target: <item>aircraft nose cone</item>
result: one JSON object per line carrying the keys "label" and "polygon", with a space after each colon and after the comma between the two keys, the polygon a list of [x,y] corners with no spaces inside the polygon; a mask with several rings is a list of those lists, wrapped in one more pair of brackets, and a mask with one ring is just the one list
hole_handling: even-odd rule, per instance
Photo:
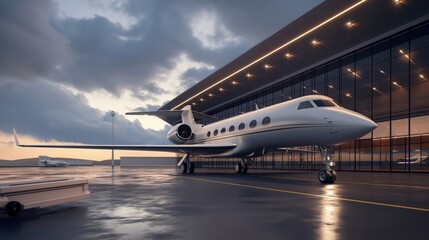
{"label": "aircraft nose cone", "polygon": [[377,124],[375,122],[368,118],[364,116],[359,116],[359,117],[355,119],[355,126],[359,126],[358,127],[363,133],[367,133],[372,131],[373,130],[377,127]]}

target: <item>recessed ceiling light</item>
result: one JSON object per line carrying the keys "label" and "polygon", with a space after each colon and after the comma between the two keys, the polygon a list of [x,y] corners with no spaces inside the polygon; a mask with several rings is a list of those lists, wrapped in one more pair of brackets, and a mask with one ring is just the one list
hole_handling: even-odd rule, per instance
{"label": "recessed ceiling light", "polygon": [[313,46],[317,46],[320,45],[320,41],[317,39],[313,39],[311,42],[311,43]]}
{"label": "recessed ceiling light", "polygon": [[288,59],[290,59],[294,57],[294,55],[292,53],[288,52],[286,54],[285,52],[285,57]]}
{"label": "recessed ceiling light", "polygon": [[246,77],[249,78],[253,78],[251,77],[255,76],[250,73],[246,73]]}
{"label": "recessed ceiling light", "polygon": [[236,81],[232,81],[232,85],[238,85],[238,82]]}
{"label": "recessed ceiling light", "polygon": [[204,98],[202,98],[198,99],[202,102],[204,101]]}
{"label": "recessed ceiling light", "polygon": [[219,88],[220,93],[221,92],[225,91],[225,89],[223,88]]}
{"label": "recessed ceiling light", "polygon": [[346,22],[345,25],[346,27],[350,29],[356,26],[356,22],[350,20]]}
{"label": "recessed ceiling light", "polygon": [[211,93],[208,94],[209,97],[213,97],[214,95]]}
{"label": "recessed ceiling light", "polygon": [[267,70],[272,68],[273,67],[269,64],[264,64],[264,68],[267,69]]}

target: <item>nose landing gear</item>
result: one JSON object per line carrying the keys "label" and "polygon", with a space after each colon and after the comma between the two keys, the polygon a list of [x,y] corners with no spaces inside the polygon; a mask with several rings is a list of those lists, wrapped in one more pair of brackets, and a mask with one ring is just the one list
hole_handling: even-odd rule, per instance
{"label": "nose landing gear", "polygon": [[318,176],[318,180],[323,184],[327,184],[334,183],[336,180],[336,172],[330,167],[334,166],[334,162],[332,162],[331,158],[333,154],[334,150],[332,146],[318,146],[325,165],[325,168],[319,171]]}

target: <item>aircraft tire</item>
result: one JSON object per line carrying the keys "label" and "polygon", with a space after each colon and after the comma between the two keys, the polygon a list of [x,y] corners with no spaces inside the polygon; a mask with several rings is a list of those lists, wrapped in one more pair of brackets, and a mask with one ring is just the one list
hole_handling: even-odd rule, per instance
{"label": "aircraft tire", "polygon": [[242,172],[242,167],[241,163],[237,163],[235,167],[235,172],[238,174]]}
{"label": "aircraft tire", "polygon": [[22,209],[22,204],[16,201],[11,201],[7,203],[6,208],[6,213],[10,216],[18,216]]}
{"label": "aircraft tire", "polygon": [[190,163],[189,172],[189,174],[194,174],[195,168],[195,164],[194,163]]}
{"label": "aircraft tire", "polygon": [[330,183],[334,183],[336,180],[336,176],[337,176],[336,172],[337,171],[331,170],[331,179]]}
{"label": "aircraft tire", "polygon": [[247,164],[244,164],[243,168],[242,166],[242,170],[241,173],[246,174],[248,170],[248,168]]}
{"label": "aircraft tire", "polygon": [[187,164],[188,163],[183,163],[181,167],[182,174],[187,174],[188,169]]}
{"label": "aircraft tire", "polygon": [[324,169],[325,170],[320,170],[318,174],[318,180],[323,184],[332,183],[333,176],[331,172]]}

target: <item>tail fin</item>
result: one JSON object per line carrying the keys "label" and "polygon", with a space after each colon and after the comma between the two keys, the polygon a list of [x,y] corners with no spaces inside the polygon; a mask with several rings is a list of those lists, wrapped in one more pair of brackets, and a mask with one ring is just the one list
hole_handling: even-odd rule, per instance
{"label": "tail fin", "polygon": [[13,128],[14,137],[15,143],[16,146],[20,146],[19,142],[15,128]]}
{"label": "tail fin", "polygon": [[193,129],[198,125],[195,122],[195,121],[192,110],[190,105],[186,105],[186,106],[182,108],[181,119],[182,117],[182,123],[183,123],[191,127],[191,129]]}

